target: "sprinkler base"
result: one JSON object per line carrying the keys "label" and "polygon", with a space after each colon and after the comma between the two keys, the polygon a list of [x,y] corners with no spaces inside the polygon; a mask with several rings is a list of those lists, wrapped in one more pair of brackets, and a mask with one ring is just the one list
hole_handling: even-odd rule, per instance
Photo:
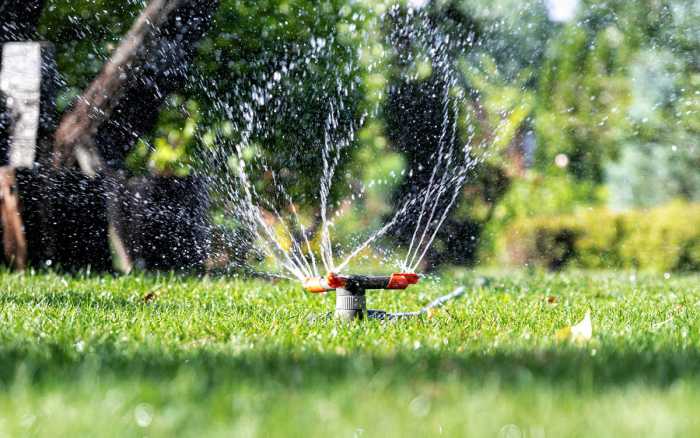
{"label": "sprinkler base", "polygon": [[367,312],[366,303],[366,295],[364,289],[337,288],[336,291],[336,304],[334,316],[338,319],[345,320],[364,319]]}

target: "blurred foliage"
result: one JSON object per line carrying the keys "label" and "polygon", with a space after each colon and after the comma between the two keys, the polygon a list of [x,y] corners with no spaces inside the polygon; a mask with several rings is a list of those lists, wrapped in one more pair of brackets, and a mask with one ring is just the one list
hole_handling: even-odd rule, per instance
{"label": "blurred foliage", "polygon": [[505,252],[505,241],[501,236],[508,232],[509,225],[521,219],[544,215],[570,214],[580,209],[582,205],[601,204],[605,196],[605,191],[591,182],[577,181],[569,174],[545,175],[535,170],[529,170],[522,176],[513,180],[509,190],[494,209],[493,216],[486,226],[480,247],[479,256],[482,262],[493,263],[499,262],[497,255]]}
{"label": "blurred foliage", "polygon": [[59,112],[65,110],[98,73],[146,3],[142,0],[46,0],[40,23],[39,32],[44,39],[55,45],[58,68],[62,83],[58,90],[57,100]]}
{"label": "blurred foliage", "polygon": [[144,173],[149,172],[162,176],[185,176],[190,173],[191,167],[192,148],[197,145],[197,137],[201,116],[198,103],[192,100],[184,102],[180,96],[175,95],[170,98],[167,108],[162,109],[152,144],[151,146],[146,139],[141,139],[129,156],[126,165],[134,172]]}
{"label": "blurred foliage", "polygon": [[676,202],[669,205],[652,209],[648,211],[634,211],[629,214],[629,219],[625,223],[625,231],[628,236],[621,244],[620,252],[626,266],[630,266],[653,269],[660,272],[665,272],[673,270],[694,271],[700,270],[700,211],[700,205]]}
{"label": "blurred foliage", "polygon": [[[694,0],[579,0],[569,19],[558,17],[541,1],[434,0],[426,2],[420,12],[410,12],[403,1],[222,0],[209,34],[200,44],[195,70],[188,85],[162,109],[157,129],[138,144],[128,162],[132,172],[182,175],[197,169],[228,178],[236,146],[246,142],[243,160],[250,161],[256,190],[275,199],[275,184],[285,187],[308,223],[318,214],[318,186],[324,143],[350,142],[341,153],[341,169],[336,172],[332,204],[340,210],[360,185],[375,182],[336,226],[348,236],[378,226],[409,186],[402,170],[428,161],[435,148],[434,131],[439,130],[432,93],[444,91],[443,70],[428,42],[442,41],[457,79],[448,92],[462,97],[456,122],[458,142],[470,142],[479,153],[485,150],[483,168],[471,178],[437,242],[433,262],[443,257],[462,263],[474,263],[479,248],[481,261],[493,261],[503,250],[500,235],[513,223],[535,215],[579,214],[581,204],[617,209],[654,206],[676,198],[700,199],[700,116],[700,4]],[[56,45],[62,81],[58,109],[63,110],[93,78],[146,2],[142,0],[47,0],[39,32]],[[336,114],[335,128],[328,132],[328,114]],[[616,263],[616,256],[606,255],[606,263]]]}
{"label": "blurred foliage", "polygon": [[[552,41],[539,77],[539,95],[535,121],[538,137],[537,168],[546,173],[561,172],[555,158],[562,153],[569,159],[565,170],[581,181],[606,182],[606,168],[618,161],[624,162],[634,149],[645,148],[664,149],[654,154],[668,156],[682,149],[688,154],[678,153],[676,159],[697,164],[698,117],[697,113],[700,91],[698,81],[699,68],[697,55],[700,45],[697,29],[700,24],[700,8],[695,1],[651,1],[633,2],[596,0],[583,3],[574,22],[566,24]],[[641,181],[644,167],[611,170],[617,176],[610,188],[613,202],[618,207],[649,205],[649,201],[664,202],[675,196],[686,196],[699,188],[669,192],[671,196],[653,195],[644,197],[617,196],[620,191],[626,191],[626,183],[619,180],[628,176]],[[637,189],[652,192],[665,189],[649,179]],[[686,175],[680,174],[675,177],[676,184],[681,184]],[[667,164],[666,160],[655,164],[658,168]],[[627,156],[620,157],[623,149],[628,151]],[[620,197],[626,197],[626,202],[619,202]]]}
{"label": "blurred foliage", "polygon": [[697,143],[697,137],[687,139],[681,145],[647,144],[628,144],[623,146],[619,160],[607,165],[607,176],[610,187],[610,205],[620,208],[634,206],[652,207],[679,197],[700,202],[700,148]]}
{"label": "blurred foliage", "polygon": [[615,213],[605,208],[585,209],[570,215],[540,216],[520,219],[511,224],[502,236],[505,251],[500,254],[501,258],[518,265],[544,266],[550,269],[560,269],[566,266],[600,269],[620,268],[646,270],[658,272],[685,271],[696,271],[700,269],[700,228],[696,226],[700,221],[700,205],[677,201],[666,205],[648,210],[633,210],[623,213]]}
{"label": "blurred foliage", "polygon": [[[508,193],[499,204],[482,240],[481,259],[494,262],[493,254],[503,254],[503,239],[498,239],[511,222],[531,216],[573,213],[583,206],[608,204],[615,209],[653,206],[678,198],[697,201],[699,190],[698,107],[700,103],[698,51],[700,47],[700,7],[693,1],[655,1],[633,2],[595,0],[580,2],[574,20],[560,23],[550,22],[545,51],[533,73],[534,109],[520,129],[534,129],[534,152],[522,148],[528,170],[517,175]],[[598,262],[597,267],[614,266],[614,259],[607,255]],[[516,26],[524,38],[534,20]],[[532,64],[521,63],[520,73],[532,69]],[[590,226],[610,226],[614,230],[614,224],[601,224],[591,221]],[[504,164],[513,168],[517,161]],[[700,223],[689,219],[696,228]],[[524,16],[514,7],[514,14]],[[528,90],[527,83],[519,90]]]}

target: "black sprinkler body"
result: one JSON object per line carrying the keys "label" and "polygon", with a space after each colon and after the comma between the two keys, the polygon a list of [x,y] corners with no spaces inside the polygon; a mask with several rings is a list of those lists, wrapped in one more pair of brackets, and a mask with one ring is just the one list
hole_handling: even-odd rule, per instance
{"label": "black sprinkler body", "polygon": [[395,273],[389,276],[338,275],[334,273],[330,273],[325,277],[309,277],[304,282],[304,286],[307,291],[314,293],[319,293],[336,290],[336,300],[335,317],[342,320],[348,320],[363,319],[367,315],[366,290],[386,289],[390,290],[405,289],[410,285],[418,283],[419,277],[414,273]]}

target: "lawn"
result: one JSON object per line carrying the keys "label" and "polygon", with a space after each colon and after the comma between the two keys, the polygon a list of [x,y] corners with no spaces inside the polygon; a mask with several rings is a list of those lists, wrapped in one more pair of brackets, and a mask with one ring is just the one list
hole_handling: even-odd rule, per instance
{"label": "lawn", "polygon": [[[466,285],[468,295],[423,318],[397,322],[370,321],[348,325],[317,317],[333,307],[333,296],[310,296],[293,283],[223,278],[182,278],[174,276],[64,276],[53,274],[0,274],[0,436],[170,436],[176,433],[188,436],[387,436],[412,435],[546,437],[571,436],[699,436],[700,432],[700,277],[590,273],[545,274],[523,273],[456,273],[402,292],[376,292],[369,297],[370,307],[410,311],[458,285]],[[590,309],[594,335],[589,341],[573,342],[556,333],[580,320]]]}

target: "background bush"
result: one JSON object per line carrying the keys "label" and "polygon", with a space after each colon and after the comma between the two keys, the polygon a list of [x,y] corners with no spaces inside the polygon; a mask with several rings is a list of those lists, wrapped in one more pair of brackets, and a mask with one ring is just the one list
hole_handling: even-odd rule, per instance
{"label": "background bush", "polygon": [[551,269],[560,269],[566,266],[597,269],[606,268],[620,268],[646,270],[660,272],[683,271],[700,271],[700,205],[676,201],[661,207],[617,213],[605,208],[593,208],[572,214],[540,216],[515,220],[503,233],[504,244],[501,259],[512,264],[524,264]]}

